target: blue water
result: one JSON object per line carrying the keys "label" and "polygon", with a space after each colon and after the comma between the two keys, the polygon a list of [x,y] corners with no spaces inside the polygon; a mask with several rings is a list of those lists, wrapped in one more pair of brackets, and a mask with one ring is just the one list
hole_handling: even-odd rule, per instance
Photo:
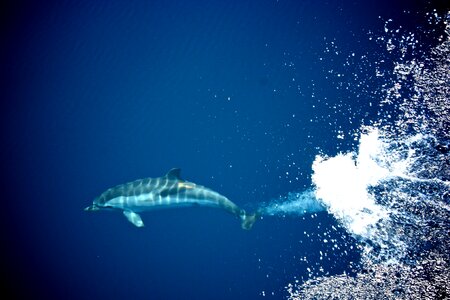
{"label": "blue water", "polygon": [[[93,214],[82,211],[102,192],[112,186],[144,177],[160,177],[173,167],[181,167],[183,178],[216,190],[244,208],[250,210],[290,192],[308,190],[311,185],[311,164],[318,153],[334,154],[353,149],[356,141],[351,138],[341,139],[338,133],[351,131],[377,114],[376,104],[382,96],[365,91],[375,89],[379,79],[367,80],[368,86],[346,89],[335,82],[329,71],[340,72],[344,60],[326,50],[334,43],[340,47],[330,52],[360,53],[377,48],[367,37],[367,32],[382,31],[384,20],[391,18],[406,28],[416,28],[423,20],[420,13],[444,2],[425,4],[385,1],[370,4],[365,1],[142,1],[61,1],[6,4],[2,29],[2,138],[3,202],[2,275],[9,290],[20,297],[75,299],[257,299],[264,297],[281,300],[287,296],[285,285],[295,280],[306,280],[310,274],[341,274],[360,258],[353,239],[340,227],[332,216],[322,211],[300,215],[268,216],[256,222],[252,231],[242,231],[238,220],[219,210],[196,208],[143,213],[145,228],[134,228],[120,213],[104,212]],[[323,229],[335,225],[334,237],[340,250],[330,251],[331,244],[324,242]],[[365,70],[355,70],[361,77]]]}

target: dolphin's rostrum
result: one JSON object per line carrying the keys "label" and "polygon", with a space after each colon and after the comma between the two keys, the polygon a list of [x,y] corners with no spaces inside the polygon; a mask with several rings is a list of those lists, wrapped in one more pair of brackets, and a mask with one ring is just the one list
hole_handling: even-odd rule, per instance
{"label": "dolphin's rostrum", "polygon": [[241,221],[241,227],[246,230],[250,230],[258,216],[258,213],[249,214],[225,197],[210,189],[200,185],[180,179],[180,169],[174,168],[169,171],[164,177],[141,179],[114,187],[107,190],[94,200],[92,205],[86,208],[85,211],[110,210],[122,210],[126,218],[137,227],[143,227],[144,223],[138,213],[160,208],[186,207],[197,206],[212,207],[221,208],[230,213],[238,217]]}

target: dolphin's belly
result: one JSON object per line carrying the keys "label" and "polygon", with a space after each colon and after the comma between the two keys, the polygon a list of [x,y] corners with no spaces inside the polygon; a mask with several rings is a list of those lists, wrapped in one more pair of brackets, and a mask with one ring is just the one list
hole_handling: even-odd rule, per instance
{"label": "dolphin's belly", "polygon": [[148,211],[160,209],[182,207],[200,206],[209,207],[220,207],[219,203],[214,199],[200,199],[196,198],[174,197],[167,197],[155,196],[151,194],[144,194],[132,196],[119,196],[115,198],[109,200],[105,202],[105,206],[125,210],[129,210],[137,212]]}

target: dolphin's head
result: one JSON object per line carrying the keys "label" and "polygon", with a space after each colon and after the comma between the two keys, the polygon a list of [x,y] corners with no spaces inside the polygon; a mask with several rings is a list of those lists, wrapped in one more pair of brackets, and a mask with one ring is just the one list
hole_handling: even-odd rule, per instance
{"label": "dolphin's head", "polygon": [[89,206],[84,209],[84,211],[96,211],[100,210],[100,207],[95,204],[94,204],[90,206]]}
{"label": "dolphin's head", "polygon": [[114,210],[117,209],[107,203],[102,202],[98,196],[93,202],[93,204],[85,208],[84,211],[90,211],[109,210]]}
{"label": "dolphin's head", "polygon": [[84,209],[84,211],[95,211],[104,210],[110,208],[106,205],[105,205],[104,201],[101,200],[101,196],[94,198],[92,205],[89,206]]}

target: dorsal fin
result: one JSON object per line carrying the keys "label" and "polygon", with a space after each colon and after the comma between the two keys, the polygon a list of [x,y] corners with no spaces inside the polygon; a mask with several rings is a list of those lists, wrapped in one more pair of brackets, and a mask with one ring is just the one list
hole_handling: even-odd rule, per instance
{"label": "dorsal fin", "polygon": [[165,176],[170,179],[175,179],[182,180],[180,176],[181,169],[179,168],[174,168],[170,170],[169,170]]}

